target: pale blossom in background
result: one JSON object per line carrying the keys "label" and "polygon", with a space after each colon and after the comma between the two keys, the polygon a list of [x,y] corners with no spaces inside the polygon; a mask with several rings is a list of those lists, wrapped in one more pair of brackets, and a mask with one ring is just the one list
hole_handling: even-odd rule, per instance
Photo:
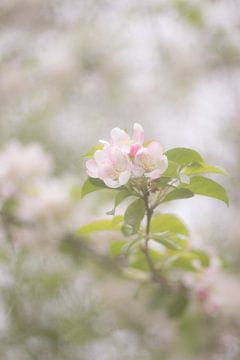
{"label": "pale blossom in background", "polygon": [[[49,233],[50,228],[67,232],[74,229],[74,218],[77,210],[77,206],[72,197],[72,188],[78,183],[72,175],[53,177],[54,165],[52,157],[47,153],[43,149],[40,144],[34,143],[24,145],[19,142],[13,141],[8,144],[0,153],[0,207],[5,211],[7,209],[7,215],[13,217],[19,225],[11,230],[11,236],[14,242],[21,243],[30,238],[36,237],[38,232],[41,234],[42,229],[37,227],[37,224],[46,225]],[[4,230],[2,236],[0,234],[0,239],[4,239],[6,235]]]}
{"label": "pale blossom in background", "polygon": [[19,141],[11,141],[0,153],[0,199],[6,199],[14,195],[16,192],[34,179],[49,175],[53,169],[53,161],[51,156],[45,152],[39,144],[33,143],[24,146]]}
{"label": "pale blossom in background", "polygon": [[31,184],[24,192],[22,192],[19,198],[18,217],[25,220],[36,222],[42,221],[47,223],[54,222],[60,222],[64,220],[71,212],[73,207],[70,196],[72,183],[68,179],[51,177],[52,178],[39,179]]}

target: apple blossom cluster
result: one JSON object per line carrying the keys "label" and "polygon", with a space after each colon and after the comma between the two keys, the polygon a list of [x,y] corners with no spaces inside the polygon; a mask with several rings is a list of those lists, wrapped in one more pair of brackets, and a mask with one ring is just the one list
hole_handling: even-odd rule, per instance
{"label": "apple blossom cluster", "polygon": [[[71,191],[73,187],[78,182],[71,176],[53,176],[54,164],[52,157],[41,148],[40,144],[32,143],[24,146],[17,141],[12,141],[5,146],[0,153],[0,209],[1,215],[14,219],[14,221],[33,230],[31,225],[36,224],[46,225],[47,227],[67,229],[72,225],[71,219],[75,216],[76,206],[71,196]],[[21,233],[19,227],[17,233]]]}
{"label": "apple blossom cluster", "polygon": [[16,195],[26,184],[31,182],[37,178],[47,177],[53,170],[53,163],[52,158],[39,146],[41,145],[35,143],[24,146],[17,141],[12,141],[5,146],[0,153],[0,203]]}
{"label": "apple blossom cluster", "polygon": [[215,254],[212,249],[208,252],[209,256],[210,263],[208,267],[203,269],[199,272],[193,273],[189,273],[185,274],[184,278],[184,282],[187,287],[192,290],[193,294],[198,301],[202,304],[203,309],[205,313],[211,315],[215,315],[220,310],[222,303],[222,298],[217,292],[216,285],[221,282],[221,275],[222,265],[220,260]]}
{"label": "apple blossom cluster", "polygon": [[133,134],[131,138],[126,131],[116,127],[111,130],[109,141],[100,140],[100,142],[103,146],[103,148],[95,152],[93,158],[86,162],[87,173],[89,177],[101,179],[109,188],[117,188],[127,184],[131,178],[136,178],[145,177],[151,180],[158,179],[168,167],[168,162],[167,158],[163,153],[163,149],[161,145],[158,141],[152,141],[146,145],[144,145],[144,131],[141,125],[136,122],[133,127]]}

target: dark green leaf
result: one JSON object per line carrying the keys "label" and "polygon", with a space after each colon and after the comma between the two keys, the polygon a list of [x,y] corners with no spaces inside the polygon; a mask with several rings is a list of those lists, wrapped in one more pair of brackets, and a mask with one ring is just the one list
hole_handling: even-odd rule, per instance
{"label": "dark green leaf", "polygon": [[169,301],[167,312],[168,310],[168,315],[172,318],[178,317],[182,315],[185,311],[187,307],[189,299],[188,296],[188,292],[186,289],[182,289],[179,293],[172,295],[170,302]]}
{"label": "dark green leaf", "polygon": [[97,178],[92,178],[90,177],[88,178],[90,183],[93,185],[97,187],[104,188],[108,188],[102,180]]}
{"label": "dark green leaf", "polygon": [[190,198],[194,196],[193,192],[190,191],[190,190],[183,188],[179,188],[175,189],[166,195],[166,196],[162,202],[166,202],[174,200],[181,199]]}
{"label": "dark green leaf", "polygon": [[174,162],[182,166],[184,166],[188,165],[192,163],[199,162],[204,162],[203,158],[201,156],[197,151],[187,148],[183,148],[179,147],[179,148],[170,149],[165,153],[168,159],[169,160]]}
{"label": "dark green leaf", "polygon": [[88,178],[84,183],[81,190],[81,198],[82,198],[88,194],[96,191],[101,190],[105,188],[105,189],[107,188],[105,184],[100,180],[96,179]]}
{"label": "dark green leaf", "polygon": [[219,184],[211,179],[204,177],[200,176],[196,176],[191,179],[190,184],[185,184],[181,186],[185,188],[186,188],[193,192],[195,194],[202,195],[210,197],[215,198],[224,202],[228,205],[229,204],[229,200],[226,192],[224,188]]}
{"label": "dark green leaf", "polygon": [[138,230],[140,226],[142,220],[145,214],[145,205],[143,200],[142,199],[138,199],[129,205],[124,215],[124,224],[122,228],[122,230],[125,236],[129,236],[135,234]]}
{"label": "dark green leaf", "polygon": [[113,209],[107,212],[108,215],[114,215],[115,213],[116,208],[117,208],[119,204],[120,206],[120,203],[124,201],[127,197],[132,196],[133,195],[129,192],[125,190],[120,190],[117,194],[115,198],[114,205]]}

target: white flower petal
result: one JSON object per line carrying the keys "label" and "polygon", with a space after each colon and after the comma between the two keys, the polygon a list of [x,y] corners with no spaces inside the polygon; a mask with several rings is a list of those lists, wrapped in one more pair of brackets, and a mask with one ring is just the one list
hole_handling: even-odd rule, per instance
{"label": "white flower petal", "polygon": [[162,173],[161,170],[157,169],[154,170],[150,172],[146,173],[145,172],[145,176],[151,179],[152,180],[154,180],[160,177]]}
{"label": "white flower petal", "polygon": [[107,149],[102,149],[104,150],[97,150],[94,155],[94,160],[96,161],[97,165],[100,165],[105,163],[108,162],[108,154],[106,150]]}
{"label": "white flower petal", "polygon": [[135,158],[136,164],[143,165],[143,164],[147,164],[149,161],[149,152],[147,148],[142,147],[142,148],[137,151]]}
{"label": "white flower petal", "polygon": [[144,171],[142,167],[137,165],[133,165],[132,168],[132,172],[133,176],[137,177],[141,177],[144,173]]}
{"label": "white flower petal", "polygon": [[106,178],[107,177],[112,177],[110,176],[114,175],[114,168],[109,164],[103,164],[99,166],[98,175],[99,173],[99,178],[102,179]]}
{"label": "white flower petal", "polygon": [[181,183],[188,184],[190,184],[190,177],[182,173],[180,175],[180,179]]}
{"label": "white flower petal", "polygon": [[113,145],[120,146],[125,144],[129,144],[130,146],[130,138],[128,134],[123,130],[119,128],[113,128],[111,131],[110,135],[112,142]]}
{"label": "white flower petal", "polygon": [[114,164],[116,168],[120,171],[122,171],[126,170],[129,166],[129,160],[126,154],[122,152],[119,148],[114,148],[112,152],[112,155],[114,159]]}
{"label": "white flower petal", "polygon": [[134,123],[133,130],[133,136],[132,138],[134,143],[143,144],[144,140],[144,132],[143,128],[140,124],[136,123]]}
{"label": "white flower petal", "polygon": [[160,158],[161,158],[163,153],[163,149],[160,143],[156,141],[154,141],[150,143],[147,148],[151,157],[153,161],[154,162],[158,162]]}
{"label": "white flower petal", "polygon": [[161,159],[158,165],[158,168],[161,172],[162,173],[166,171],[168,167],[168,161],[167,156],[163,155],[162,155]]}
{"label": "white flower petal", "polygon": [[104,149],[110,145],[111,144],[107,141],[100,139],[99,142],[100,143],[104,145]]}
{"label": "white flower petal", "polygon": [[86,162],[86,164],[87,172],[88,176],[95,178],[98,178],[98,167],[95,161],[96,160],[91,159]]}
{"label": "white flower petal", "polygon": [[111,178],[107,178],[103,179],[104,182],[108,187],[113,188],[117,188],[121,186],[122,185],[120,185],[118,180],[114,180]]}
{"label": "white flower petal", "polygon": [[153,180],[158,178],[164,173],[168,166],[168,160],[166,156],[164,155],[163,155],[161,160],[157,167],[157,168],[152,171],[145,174],[145,176],[151,178]]}
{"label": "white flower petal", "polygon": [[131,172],[129,171],[125,171],[121,173],[119,177],[119,183],[120,185],[124,185],[129,181],[131,174]]}

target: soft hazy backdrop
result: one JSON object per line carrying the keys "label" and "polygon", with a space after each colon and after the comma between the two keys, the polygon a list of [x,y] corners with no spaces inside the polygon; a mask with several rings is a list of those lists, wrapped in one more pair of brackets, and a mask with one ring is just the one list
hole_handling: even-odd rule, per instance
{"label": "soft hazy backdrop", "polygon": [[[64,214],[58,212],[55,223],[48,221],[30,233],[21,228],[14,231],[14,249],[7,244],[3,230],[1,236],[1,246],[7,254],[0,266],[0,358],[8,360],[48,359],[83,360],[186,360],[236,360],[240,358],[240,283],[240,230],[239,226],[240,202],[240,2],[236,0],[45,0],[0,0],[0,154],[11,141],[18,140],[22,144],[39,143],[55,160],[49,183],[39,186],[45,197],[40,209],[39,202],[24,203],[22,213],[32,215],[38,207],[41,221],[46,212],[64,207]],[[100,196],[97,207],[94,195],[69,205],[63,194],[72,183],[81,184],[85,178],[83,153],[100,139],[106,139],[111,128],[117,126],[131,130],[133,122],[143,124],[147,138],[160,140],[165,149],[178,146],[191,147],[201,152],[208,162],[224,167],[229,175],[221,180],[230,195],[230,207],[211,199],[198,198],[165,206],[181,216],[190,227],[192,243],[208,247],[225,256],[229,265],[216,284],[222,310],[209,320],[193,315],[177,321],[168,319],[161,310],[152,304],[147,294],[139,294],[136,284],[113,273],[110,267],[100,264],[94,265],[95,259],[71,258],[61,247],[62,234],[73,230],[93,217],[101,216],[109,207],[108,200]],[[47,197],[48,190],[53,195],[50,203]],[[21,174],[21,156],[19,156],[19,170]],[[17,253],[21,260],[12,260]],[[21,242],[28,244],[23,250]]]}

